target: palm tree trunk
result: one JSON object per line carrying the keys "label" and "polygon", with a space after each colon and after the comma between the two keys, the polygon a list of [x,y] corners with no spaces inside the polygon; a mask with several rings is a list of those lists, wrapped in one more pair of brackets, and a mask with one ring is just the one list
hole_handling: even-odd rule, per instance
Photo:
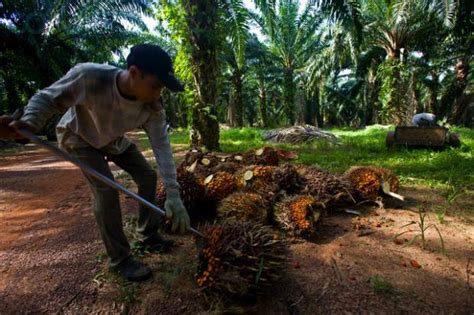
{"label": "palm tree trunk", "polygon": [[468,77],[470,69],[469,64],[469,57],[465,57],[459,59],[456,65],[456,69],[455,92],[453,105],[451,110],[451,114],[447,120],[452,124],[463,124],[463,115],[469,105],[469,97],[464,96],[464,92],[468,84]]}
{"label": "palm tree trunk", "polygon": [[191,140],[194,147],[204,145],[209,151],[219,150],[219,125],[217,119],[216,101],[217,91],[216,79],[217,75],[217,60],[216,56],[217,46],[217,41],[216,28],[218,17],[217,11],[218,5],[218,0],[181,0],[182,5],[186,12],[187,34],[187,39],[189,43],[190,55],[191,62],[193,66],[193,76],[196,93],[197,101],[192,111],[192,126],[198,134]]}
{"label": "palm tree trunk", "polygon": [[365,86],[365,97],[366,101],[365,116],[365,125],[371,125],[377,122],[378,95],[380,90],[380,83],[377,78],[373,70],[370,70],[368,75],[367,82]]}
{"label": "palm tree trunk", "polygon": [[231,91],[231,93],[229,95],[229,100],[227,116],[228,120],[228,123],[230,127],[236,127],[237,125],[236,111],[234,99],[233,94],[232,96],[233,91]]}
{"label": "palm tree trunk", "polygon": [[232,77],[233,89],[233,101],[235,108],[236,123],[237,127],[241,128],[243,127],[244,119],[244,109],[242,93],[243,81],[242,73],[241,73],[240,69],[235,69],[234,73]]}
{"label": "palm tree trunk", "polygon": [[408,90],[408,83],[402,77],[402,72],[404,65],[400,59],[400,51],[398,50],[387,50],[389,58],[387,62],[390,69],[387,74],[389,76],[383,79],[388,83],[386,87],[388,91],[388,100],[386,105],[390,118],[390,122],[396,125],[409,125],[411,121],[411,117],[410,104],[406,100]]}
{"label": "palm tree trunk", "polygon": [[438,91],[438,84],[439,76],[437,72],[433,70],[434,71],[431,71],[432,80],[432,84],[428,84],[429,97],[429,101],[427,105],[425,107],[424,112],[434,113],[437,116],[439,116],[437,111],[438,107],[437,103]]}
{"label": "palm tree trunk", "polygon": [[324,123],[321,105],[321,91],[319,86],[315,86],[314,97],[315,103],[314,112],[315,116],[314,121],[314,125],[317,127],[322,128]]}
{"label": "palm tree trunk", "polygon": [[317,87],[316,90],[310,96],[305,98],[305,123],[311,125],[318,126],[319,124],[320,115],[319,108],[319,90]]}
{"label": "palm tree trunk", "polygon": [[268,127],[267,106],[267,94],[265,84],[263,80],[259,80],[259,109],[261,118],[262,126],[264,127]]}
{"label": "palm tree trunk", "polygon": [[293,76],[294,76],[293,69],[291,68],[285,68],[284,71],[284,86],[283,97],[285,112],[287,116],[287,119],[290,125],[293,125],[295,122],[295,114],[294,101],[296,90],[296,88]]}

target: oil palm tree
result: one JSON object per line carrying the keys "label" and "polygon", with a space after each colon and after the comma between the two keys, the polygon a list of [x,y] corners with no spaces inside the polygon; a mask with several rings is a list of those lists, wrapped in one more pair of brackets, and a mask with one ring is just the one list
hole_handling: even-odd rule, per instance
{"label": "oil palm tree", "polygon": [[295,110],[295,97],[297,84],[295,78],[295,72],[299,68],[303,66],[310,52],[314,51],[317,44],[315,37],[315,32],[320,23],[320,19],[318,19],[312,5],[309,2],[306,7],[299,14],[299,2],[290,0],[279,0],[281,1],[268,2],[265,10],[262,10],[262,14],[253,14],[254,19],[260,27],[263,34],[269,38],[270,42],[270,50],[280,67],[283,78],[283,104],[288,123],[294,124],[296,119]]}
{"label": "oil palm tree", "polygon": [[247,32],[246,27],[246,11],[241,0],[227,0],[223,1],[213,0],[161,0],[158,6],[159,17],[171,31],[170,37],[177,47],[178,55],[186,55],[186,63],[192,75],[194,101],[191,107],[191,145],[197,147],[203,146],[209,150],[219,150],[218,97],[218,80],[222,70],[219,58],[222,54],[224,45],[235,76],[234,93],[241,95],[241,85],[243,77],[244,63],[244,55]]}
{"label": "oil palm tree", "polygon": [[231,126],[243,127],[244,119],[244,111],[243,94],[244,78],[246,70],[246,64],[245,55],[247,43],[249,36],[249,28],[248,24],[249,18],[249,13],[241,0],[231,0],[223,2],[222,7],[223,10],[221,22],[222,32],[227,33],[226,40],[227,45],[223,48],[224,58],[231,72],[231,83],[232,87],[231,98],[229,102],[229,121]]}
{"label": "oil palm tree", "polygon": [[349,21],[354,21],[354,15],[363,27],[357,29],[363,36],[363,45],[368,49],[375,46],[385,49],[387,60],[379,66],[378,72],[382,80],[382,86],[380,96],[387,113],[392,116],[391,121],[398,124],[408,124],[413,110],[412,104],[407,103],[405,97],[411,77],[409,75],[410,71],[406,62],[410,54],[415,51],[425,51],[428,47],[439,44],[446,35],[446,26],[451,23],[459,7],[458,1],[398,0],[322,0],[316,1],[322,11],[330,15],[333,19],[343,21],[345,25],[354,30]]}
{"label": "oil palm tree", "polygon": [[[142,30],[145,26],[139,14],[146,11],[148,4],[143,0],[106,0],[102,1],[78,0],[61,1],[45,0],[41,1],[11,0],[5,0],[0,7],[0,60],[2,67],[0,74],[4,80],[8,98],[8,107],[10,112],[31,96],[37,88],[48,85],[54,81],[77,61],[105,61],[110,60],[112,53],[138,33],[127,29],[126,24],[136,26]],[[98,48],[97,42],[102,43]]]}

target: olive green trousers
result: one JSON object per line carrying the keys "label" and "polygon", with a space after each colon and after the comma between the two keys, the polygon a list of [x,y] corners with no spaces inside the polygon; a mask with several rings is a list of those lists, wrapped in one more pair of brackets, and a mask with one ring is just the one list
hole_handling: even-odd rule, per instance
{"label": "olive green trousers", "polygon": [[[130,246],[123,229],[121,210],[118,191],[89,175],[84,173],[95,200],[94,212],[96,221],[109,258],[110,267],[114,267],[130,255]],[[132,176],[138,187],[138,194],[148,201],[155,203],[157,180],[157,176],[156,172],[148,163],[135,144],[131,143],[125,151],[119,154],[111,154],[92,147],[84,147],[68,149],[69,153],[84,163],[111,179],[113,179],[113,175],[107,162],[111,161]],[[144,241],[152,237],[156,234],[160,224],[160,216],[154,211],[140,204],[137,226],[137,232],[139,240]]]}

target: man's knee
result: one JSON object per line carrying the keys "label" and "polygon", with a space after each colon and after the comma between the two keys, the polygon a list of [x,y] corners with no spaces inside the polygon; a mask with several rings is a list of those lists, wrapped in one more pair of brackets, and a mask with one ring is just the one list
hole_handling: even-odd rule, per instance
{"label": "man's knee", "polygon": [[95,211],[99,213],[109,212],[120,211],[120,205],[119,196],[118,192],[114,189],[104,185],[100,185],[94,189],[95,201],[96,204]]}

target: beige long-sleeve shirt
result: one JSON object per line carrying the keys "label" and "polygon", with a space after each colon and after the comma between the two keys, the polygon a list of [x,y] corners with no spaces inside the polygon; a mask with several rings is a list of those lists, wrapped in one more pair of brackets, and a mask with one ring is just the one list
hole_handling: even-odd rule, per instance
{"label": "beige long-sleeve shirt", "polygon": [[126,99],[120,94],[117,85],[117,77],[121,69],[114,66],[90,63],[83,63],[75,66],[62,78],[50,86],[40,91],[31,98],[21,119],[32,125],[38,131],[54,114],[66,111],[62,117],[56,129],[59,145],[63,149],[82,147],[89,145],[110,154],[121,154],[131,143],[123,136],[127,132],[143,126],[147,134],[158,165],[159,173],[163,179],[167,191],[180,189],[176,179],[176,170],[166,129],[166,116],[161,102],[147,103]]}

